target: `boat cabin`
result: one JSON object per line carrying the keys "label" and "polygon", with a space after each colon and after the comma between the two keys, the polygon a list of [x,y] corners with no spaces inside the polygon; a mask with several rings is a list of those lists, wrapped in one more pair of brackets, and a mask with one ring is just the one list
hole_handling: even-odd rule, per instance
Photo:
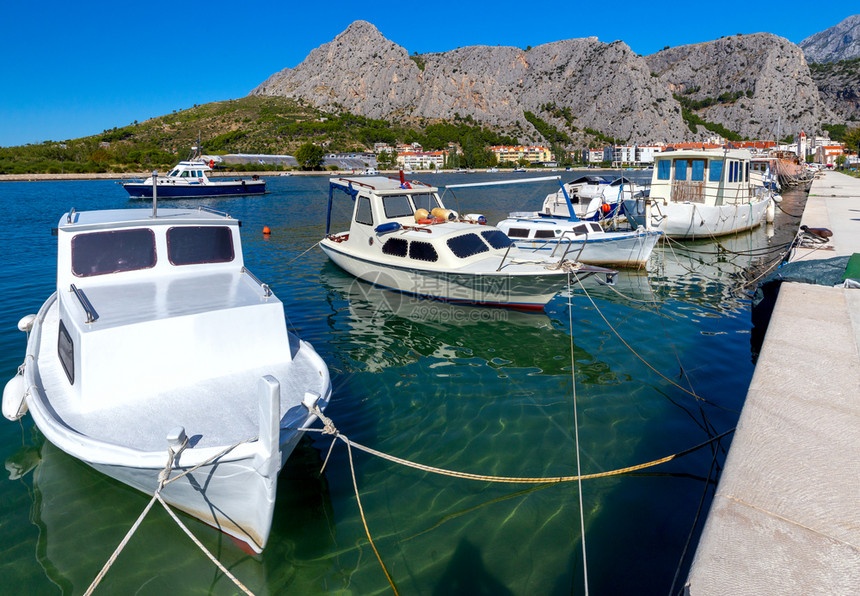
{"label": "boat cabin", "polygon": [[59,306],[57,349],[64,375],[55,376],[68,381],[67,392],[79,401],[79,411],[101,408],[252,368],[290,360],[282,303],[244,267],[238,221],[224,214],[201,210],[161,209],[154,218],[150,210],[128,209],[65,214],[57,227],[58,245],[57,295]]}
{"label": "boat cabin", "polygon": [[[578,237],[593,234],[605,234],[604,230],[600,223],[588,221],[575,223],[562,219],[547,218],[535,219],[526,219],[500,222],[499,227],[513,240],[551,240],[560,238],[563,233],[567,231],[566,237]],[[512,212],[511,219],[515,218],[517,214]]]}
{"label": "boat cabin", "polygon": [[751,177],[750,164],[751,156],[748,150],[725,149],[727,150],[695,150],[673,151],[656,154],[650,193],[651,201],[668,202],[686,202],[713,205],[747,203],[754,194],[754,182]]}
{"label": "boat cabin", "polygon": [[[405,266],[417,262],[421,268],[454,270],[462,268],[493,253],[506,250],[512,245],[511,240],[497,228],[484,225],[486,221],[482,216],[471,214],[462,219],[456,212],[446,209],[438,193],[438,188],[417,181],[401,182],[396,178],[375,177],[371,178],[339,178],[330,180],[330,196],[326,238],[343,252]],[[330,234],[332,201],[335,190],[351,196],[354,202],[349,231],[336,234]]]}

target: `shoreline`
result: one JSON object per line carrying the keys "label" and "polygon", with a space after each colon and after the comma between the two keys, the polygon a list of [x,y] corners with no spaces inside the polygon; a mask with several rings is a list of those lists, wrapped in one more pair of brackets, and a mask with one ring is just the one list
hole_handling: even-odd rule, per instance
{"label": "shoreline", "polygon": [[[53,173],[25,174],[0,174],[0,182],[28,182],[51,181],[87,181],[102,180],[121,181],[148,178],[152,172],[126,173]],[[288,172],[258,171],[219,173],[212,175],[206,175],[210,178],[241,177],[250,177],[255,175],[260,177],[275,178],[283,175],[294,176],[320,176],[363,175],[358,173],[342,170],[336,171],[325,170],[321,171],[292,171]],[[560,169],[530,169],[523,173],[533,173],[562,174],[566,172],[585,171],[595,168],[581,167],[575,167],[570,170]],[[438,170],[434,172],[427,170],[417,170],[407,175],[412,176],[423,174],[440,173],[444,174],[459,173],[455,170]],[[380,175],[398,175],[400,170],[380,170]],[[487,173],[487,169],[473,169],[468,173]],[[512,173],[511,169],[499,169],[497,173]],[[624,168],[596,168],[603,170],[615,170],[624,171]]]}

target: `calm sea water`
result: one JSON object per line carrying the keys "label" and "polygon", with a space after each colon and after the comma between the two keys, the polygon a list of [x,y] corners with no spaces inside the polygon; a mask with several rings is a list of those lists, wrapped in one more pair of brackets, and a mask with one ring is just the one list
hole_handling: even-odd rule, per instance
{"label": "calm sea water", "polygon": [[[578,413],[583,474],[613,470],[683,451],[735,426],[753,370],[749,299],[736,289],[752,257],[735,253],[782,244],[793,234],[798,220],[779,212],[774,239],[769,227],[721,241],[728,253],[709,241],[658,247],[646,271],[622,273],[615,291],[589,281],[557,296],[542,315],[413,301],[357,282],[330,263],[317,247],[304,254],[325,232],[326,177],[271,177],[266,197],[179,202],[180,207],[207,204],[242,220],[246,265],[284,301],[291,329],[314,346],[330,366],[335,392],[327,412],[341,432],[363,445],[428,465],[487,475],[543,477],[575,474],[574,387]],[[354,452],[354,470],[369,528],[400,594],[579,594],[584,591],[577,484],[541,485],[494,484],[432,475]],[[150,499],[96,472],[45,442],[28,415],[19,422],[0,421],[0,445],[8,476],[0,485],[4,550],[0,568],[5,593],[82,594]],[[186,517],[190,529],[256,594],[388,594],[391,589],[366,539],[356,503],[346,448],[338,442],[323,475],[318,474],[331,440],[314,433],[302,441],[281,472],[272,532],[265,554],[249,557],[217,531]],[[677,572],[681,587],[731,438],[669,463],[626,475],[582,482],[589,589],[595,594],[667,594]],[[15,328],[20,316],[36,312],[55,285],[56,242],[49,232],[65,211],[134,207],[114,182],[0,183],[0,203],[8,221],[0,242],[4,256],[3,309],[0,315],[0,364],[4,379],[12,377],[23,358],[26,337]],[[237,592],[161,509],[151,511],[96,593],[166,593],[231,594]],[[481,212],[495,223],[511,210],[537,209],[554,182],[463,190],[446,194],[447,205],[463,212]],[[506,174],[414,175],[434,184],[474,182]],[[784,211],[800,213],[804,196],[786,196]],[[675,385],[693,390],[708,402],[696,400]],[[270,239],[259,233],[264,225],[273,229]]]}

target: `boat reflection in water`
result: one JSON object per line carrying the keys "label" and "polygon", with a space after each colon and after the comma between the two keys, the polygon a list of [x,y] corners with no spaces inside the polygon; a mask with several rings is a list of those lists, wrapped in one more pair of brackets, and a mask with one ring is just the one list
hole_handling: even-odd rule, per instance
{"label": "boat reflection in water", "polygon": [[[6,460],[6,467],[14,481],[32,470],[33,498],[32,520],[39,530],[36,555],[49,581],[68,594],[84,592],[147,504],[148,497],[129,487],[98,472],[60,450],[34,429],[32,443],[24,446]],[[288,559],[308,570],[313,562],[329,551],[335,534],[334,519],[327,481],[319,473],[323,459],[306,436],[299,443],[282,469],[278,480],[286,489],[278,492],[269,545],[264,554],[251,556],[226,535],[203,523],[185,520],[193,532],[218,560],[255,594],[282,593],[286,579],[271,572]],[[98,587],[101,592],[121,594],[170,592],[178,585],[205,586],[210,594],[235,594],[237,589],[230,579],[220,572],[160,508],[155,508],[145,519]],[[304,588],[308,589],[330,569],[330,561],[317,561],[318,576]]]}

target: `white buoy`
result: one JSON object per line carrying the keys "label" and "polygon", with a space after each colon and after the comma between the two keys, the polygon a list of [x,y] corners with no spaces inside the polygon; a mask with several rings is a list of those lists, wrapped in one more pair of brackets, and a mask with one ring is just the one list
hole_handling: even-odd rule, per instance
{"label": "white buoy", "polygon": [[766,222],[771,224],[774,220],[775,216],[775,203],[772,197],[768,201],[766,212]]}

